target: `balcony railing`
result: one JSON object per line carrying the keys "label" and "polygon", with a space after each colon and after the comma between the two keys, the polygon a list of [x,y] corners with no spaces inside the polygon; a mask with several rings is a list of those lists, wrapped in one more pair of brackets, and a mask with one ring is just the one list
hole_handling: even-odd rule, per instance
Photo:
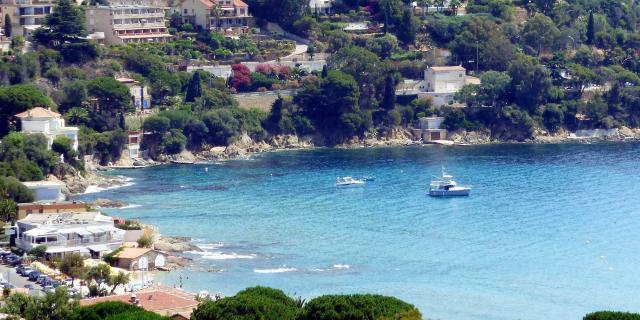
{"label": "balcony railing", "polygon": [[120,237],[106,236],[90,238],[83,239],[61,240],[53,242],[39,243],[32,243],[26,240],[20,239],[17,240],[21,247],[25,249],[31,249],[35,247],[40,245],[55,246],[64,246],[69,247],[80,246],[84,246],[98,244],[106,244],[116,242],[120,242],[124,240]]}
{"label": "balcony railing", "polygon": [[[163,23],[132,23],[130,24],[114,24],[114,29],[119,30],[125,29],[125,30],[129,29],[142,28],[163,28],[167,26]],[[134,34],[136,33],[131,33]]]}
{"label": "balcony railing", "polygon": [[152,13],[115,13],[113,14],[114,18],[164,18],[165,15],[164,12],[154,12]]}

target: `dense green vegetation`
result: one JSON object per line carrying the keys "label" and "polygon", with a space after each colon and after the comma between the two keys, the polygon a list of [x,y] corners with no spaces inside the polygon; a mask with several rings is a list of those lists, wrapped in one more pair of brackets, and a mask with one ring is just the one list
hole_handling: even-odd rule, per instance
{"label": "dense green vegetation", "polygon": [[[42,179],[49,174],[61,174],[73,168],[82,170],[82,155],[93,155],[102,164],[117,161],[126,143],[126,129],[146,129],[142,145],[153,159],[185,150],[200,151],[218,145],[229,145],[245,134],[257,141],[276,134],[314,135],[317,141],[330,145],[365,137],[385,136],[393,127],[412,125],[419,117],[437,114],[445,117],[445,127],[450,130],[488,130],[494,139],[527,140],[540,130],[551,132],[593,128],[640,127],[640,35],[638,28],[640,4],[632,0],[613,1],[599,0],[577,1],[468,0],[465,15],[456,15],[461,1],[453,1],[447,8],[437,2],[419,1],[418,5],[436,5],[436,12],[411,11],[405,0],[345,1],[335,6],[333,16],[311,13],[304,2],[255,0],[248,3],[259,24],[268,20],[311,40],[308,55],[330,54],[323,72],[309,72],[272,63],[259,64],[253,72],[243,63],[232,64],[233,76],[226,80],[202,71],[189,73],[182,71],[187,60],[236,62],[240,59],[273,59],[293,48],[293,42],[272,39],[256,42],[249,35],[234,39],[179,23],[179,15],[170,18],[176,41],[118,46],[96,46],[85,40],[83,7],[61,0],[33,37],[35,49],[22,54],[23,39],[14,36],[15,50],[0,62],[0,133],[4,142],[0,150],[0,173],[22,180]],[[394,95],[394,87],[407,78],[421,79],[426,65],[461,64],[481,79],[481,85],[467,85],[456,94],[456,103],[439,109],[430,100]],[[36,106],[49,107],[62,113],[68,124],[81,127],[79,152],[71,151],[69,142],[59,138],[50,151],[43,147],[42,138],[9,133],[20,129],[15,114]],[[134,111],[127,87],[113,78],[123,73],[150,88],[153,104],[161,111],[128,124],[126,115]],[[279,98],[269,112],[238,107],[231,94],[238,92],[274,90],[286,88],[298,89],[296,96]],[[377,32],[371,35],[352,34],[343,30],[346,22],[368,21]],[[438,56],[436,48],[449,49],[452,56]],[[65,164],[58,163],[62,154]]]}
{"label": "dense green vegetation", "polygon": [[282,291],[265,287],[254,287],[246,289],[231,297],[227,297],[217,301],[206,301],[197,308],[192,315],[192,319],[199,320],[245,319],[266,320],[338,320],[359,319],[382,320],[386,319],[407,320],[416,320],[421,319],[421,314],[415,307],[395,298],[376,295],[331,295],[323,296],[313,299],[306,303],[300,298],[294,299],[285,295]]}
{"label": "dense green vegetation", "polygon": [[601,311],[588,314],[582,320],[636,320],[640,319],[640,314],[635,313],[623,312],[604,311]]}

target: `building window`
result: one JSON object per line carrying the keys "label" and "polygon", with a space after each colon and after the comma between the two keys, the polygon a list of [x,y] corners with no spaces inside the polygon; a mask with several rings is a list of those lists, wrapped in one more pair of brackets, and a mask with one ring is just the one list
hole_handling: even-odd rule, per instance
{"label": "building window", "polygon": [[188,9],[184,9],[184,14],[188,14]]}

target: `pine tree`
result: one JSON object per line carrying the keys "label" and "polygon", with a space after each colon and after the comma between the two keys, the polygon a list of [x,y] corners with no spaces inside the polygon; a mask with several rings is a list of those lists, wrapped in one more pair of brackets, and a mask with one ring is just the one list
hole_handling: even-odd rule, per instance
{"label": "pine tree", "polygon": [[11,37],[12,33],[12,27],[11,22],[12,24],[11,18],[9,14],[6,14],[4,18],[4,33],[6,37]]}
{"label": "pine tree", "polygon": [[383,99],[380,106],[386,110],[390,110],[394,108],[395,106],[396,99],[395,94],[395,81],[393,77],[391,76],[387,76],[385,80],[385,86]]}
{"label": "pine tree", "polygon": [[590,12],[590,13],[587,26],[587,44],[592,45],[594,42],[595,33],[594,18],[593,12]]}
{"label": "pine tree", "polygon": [[194,72],[188,84],[188,85],[185,98],[185,102],[195,102],[196,98],[201,96],[202,94],[201,81],[200,72]]}
{"label": "pine tree", "polygon": [[51,13],[44,19],[43,26],[46,28],[38,28],[33,32],[32,37],[36,42],[49,46],[59,46],[67,42],[85,42],[83,38],[87,33],[84,26],[85,18],[83,8],[77,5],[70,0],[59,0]]}
{"label": "pine tree", "polygon": [[416,34],[416,27],[412,12],[408,9],[405,9],[398,30],[398,38],[402,40],[405,43],[411,43],[415,42]]}

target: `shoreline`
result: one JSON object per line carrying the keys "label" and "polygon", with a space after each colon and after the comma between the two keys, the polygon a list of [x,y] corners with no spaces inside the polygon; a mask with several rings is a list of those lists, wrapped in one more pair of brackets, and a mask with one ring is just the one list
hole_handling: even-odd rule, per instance
{"label": "shoreline", "polygon": [[[330,146],[312,143],[310,138],[294,136],[279,136],[275,138],[294,140],[294,143],[268,143],[264,141],[255,142],[246,136],[240,139],[241,143],[235,142],[226,147],[215,147],[195,153],[185,150],[179,154],[171,155],[161,155],[159,160],[153,160],[135,161],[143,165],[121,165],[105,166],[95,165],[87,166],[87,176],[83,184],[85,188],[68,187],[68,195],[75,196],[91,193],[98,193],[102,191],[131,185],[131,181],[124,175],[113,176],[102,173],[114,170],[135,170],[167,165],[211,165],[220,164],[228,161],[249,160],[254,156],[274,152],[329,149],[348,150],[375,148],[398,147],[467,147],[487,145],[534,144],[580,144],[640,142],[640,129],[627,129],[631,134],[619,134],[615,136],[589,137],[572,137],[565,132],[554,135],[542,134],[537,135],[530,139],[522,141],[492,139],[484,132],[452,132],[449,136],[451,143],[433,142],[422,142],[411,139],[380,138],[355,138],[346,143]],[[64,179],[59,181],[70,184]],[[129,158],[126,162],[133,162]]]}

